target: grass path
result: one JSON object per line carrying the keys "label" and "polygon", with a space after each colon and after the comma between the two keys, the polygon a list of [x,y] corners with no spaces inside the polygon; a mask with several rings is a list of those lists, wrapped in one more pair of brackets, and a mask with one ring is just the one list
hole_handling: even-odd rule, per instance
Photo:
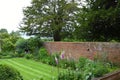
{"label": "grass path", "polygon": [[41,80],[39,79],[43,78],[43,80],[52,80],[52,78],[56,78],[57,76],[57,72],[58,74],[57,70],[58,71],[56,67],[54,67],[38,62],[37,62],[33,60],[29,60],[22,58],[14,58],[10,59],[0,59],[0,64],[6,64],[11,66],[18,70],[21,74],[23,76],[24,80]]}

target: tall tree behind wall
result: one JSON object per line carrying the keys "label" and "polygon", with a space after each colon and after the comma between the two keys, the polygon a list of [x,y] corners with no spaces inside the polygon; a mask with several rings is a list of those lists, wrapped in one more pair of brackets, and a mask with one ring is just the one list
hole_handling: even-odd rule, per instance
{"label": "tall tree behind wall", "polygon": [[7,36],[8,36],[8,32],[7,29],[2,28],[1,30],[0,28],[0,53],[2,50],[3,38]]}
{"label": "tall tree behind wall", "polygon": [[119,36],[120,32],[120,0],[86,0],[87,6],[85,6],[84,5],[82,14],[79,14],[80,18],[79,16],[79,22],[81,22],[81,25],[79,26],[79,30],[75,32],[79,33],[80,32],[81,34],[79,38],[83,38],[87,40],[88,41],[109,41],[113,40],[120,41],[120,34]]}
{"label": "tall tree behind wall", "polygon": [[[54,41],[60,41],[63,37],[62,33],[64,33],[65,32],[69,34],[73,32],[74,31],[75,17],[76,19],[75,15],[76,15],[78,10],[77,3],[73,0],[32,0],[31,5],[32,6],[29,6],[25,8],[24,7],[23,13],[24,11],[24,16],[23,21],[20,28],[21,31],[27,33],[29,35],[35,35],[48,36],[52,36],[54,39]],[[66,38],[68,36],[67,34]]]}

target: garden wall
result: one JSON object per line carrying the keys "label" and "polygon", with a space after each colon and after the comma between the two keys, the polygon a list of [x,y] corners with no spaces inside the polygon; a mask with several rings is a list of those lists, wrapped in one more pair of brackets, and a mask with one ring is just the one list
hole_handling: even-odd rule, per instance
{"label": "garden wall", "polygon": [[[120,64],[120,43],[116,43],[102,42],[45,42],[44,44],[50,54],[54,53],[58,53],[63,52],[65,53],[66,58],[71,58],[78,59],[80,57],[84,57],[92,59],[96,58],[100,58],[104,60],[108,60],[115,63]],[[101,57],[98,57],[99,56]]]}

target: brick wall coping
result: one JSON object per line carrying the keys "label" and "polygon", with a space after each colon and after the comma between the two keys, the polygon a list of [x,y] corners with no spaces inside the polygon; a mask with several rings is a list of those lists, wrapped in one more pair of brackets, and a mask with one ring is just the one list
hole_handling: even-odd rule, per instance
{"label": "brick wall coping", "polygon": [[43,42],[46,43],[66,43],[64,44],[69,43],[74,43],[72,44],[82,43],[87,43],[85,44],[89,43],[93,43],[100,44],[98,43],[102,44],[100,43],[105,44],[119,44],[120,46],[120,42],[63,42],[59,41],[61,42],[57,41],[59,42]]}
{"label": "brick wall coping", "polygon": [[[45,41],[48,42],[63,42],[65,41]],[[105,43],[120,43],[118,42],[102,42]],[[83,42],[78,42],[76,41],[75,43],[85,43]],[[64,42],[66,43],[73,43],[75,42]],[[90,42],[93,43],[95,42]]]}

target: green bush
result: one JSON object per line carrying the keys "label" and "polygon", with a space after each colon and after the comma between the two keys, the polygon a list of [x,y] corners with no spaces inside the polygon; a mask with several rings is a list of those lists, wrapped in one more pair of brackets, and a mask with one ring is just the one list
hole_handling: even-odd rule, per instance
{"label": "green bush", "polygon": [[25,53],[18,53],[18,55],[16,56],[20,57],[24,57],[25,55]]}
{"label": "green bush", "polygon": [[0,80],[23,80],[22,77],[18,71],[13,68],[9,66],[0,64]]}
{"label": "green bush", "polygon": [[10,52],[6,51],[7,52],[1,52],[0,54],[0,58],[3,58],[1,59],[6,58],[12,58],[12,56],[13,52],[11,50]]}
{"label": "green bush", "polygon": [[26,48],[27,50],[28,48],[28,44],[27,40],[23,39],[18,39],[15,45],[16,47],[16,52],[19,53],[24,53]]}
{"label": "green bush", "polygon": [[5,56],[9,53],[5,52],[0,52],[0,53],[1,56]]}
{"label": "green bush", "polygon": [[75,70],[76,66],[75,67],[76,62],[75,61],[71,59],[71,60],[64,59],[60,59],[59,62],[59,67],[66,69],[69,68],[73,70]]}
{"label": "green bush", "polygon": [[81,73],[80,72],[70,71],[70,70],[66,72],[59,73],[58,78],[58,80],[83,80],[82,77]]}
{"label": "green bush", "polygon": [[0,58],[11,58],[18,57],[18,54],[15,52],[11,51],[7,51],[5,52],[1,52],[0,54]]}
{"label": "green bush", "polygon": [[91,60],[84,58],[80,58],[78,62],[70,62],[69,66],[66,66],[71,70],[66,71],[68,72],[63,72],[59,73],[58,78],[58,80],[90,80],[95,77],[100,77],[109,72],[110,66],[105,63],[104,63],[97,61],[95,62]]}
{"label": "green bush", "polygon": [[104,63],[104,64],[100,62],[96,62],[94,65],[94,69],[95,68],[93,72],[93,75],[96,77],[100,77],[109,72],[110,72],[109,69],[110,69],[110,65]]}
{"label": "green bush", "polygon": [[0,59],[2,59],[4,57],[0,55]]}
{"label": "green bush", "polygon": [[44,63],[55,66],[56,65],[54,57],[54,55],[50,55],[45,48],[41,48],[39,52],[39,56],[38,54],[39,60],[43,63]]}
{"label": "green bush", "polygon": [[13,57],[19,57],[20,54],[16,52],[15,52],[10,55]]}
{"label": "green bush", "polygon": [[79,58],[78,64],[75,66],[80,69],[81,69],[85,67],[86,63],[88,63],[88,59],[86,58],[80,57],[82,58]]}
{"label": "green bush", "polygon": [[27,55],[26,53],[24,57],[27,59],[29,59],[33,58],[33,55],[29,53],[27,53]]}
{"label": "green bush", "polygon": [[21,39],[17,40],[15,47],[16,45],[16,52],[21,53],[33,53],[34,55],[34,52],[38,52],[39,51],[39,47],[40,49],[43,45],[43,43],[40,38],[36,37],[32,37],[28,39]]}
{"label": "green bush", "polygon": [[45,59],[43,58],[48,57],[48,53],[46,49],[44,48],[40,48],[39,53],[40,60],[41,59]]}

